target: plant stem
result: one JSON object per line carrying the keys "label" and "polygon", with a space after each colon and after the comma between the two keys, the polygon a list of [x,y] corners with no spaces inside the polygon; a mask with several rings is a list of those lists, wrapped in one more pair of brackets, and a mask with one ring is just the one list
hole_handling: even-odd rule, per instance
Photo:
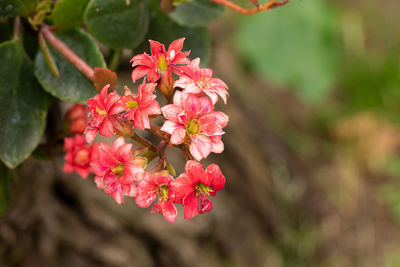
{"label": "plant stem", "polygon": [[83,74],[90,80],[93,82],[94,80],[94,71],[90,66],[71,50],[68,46],[55,36],[55,35],[47,25],[42,25],[40,29],[40,31],[43,35],[46,40],[61,54],[71,63]]}
{"label": "plant stem", "polygon": [[209,0],[224,6],[231,9],[243,14],[250,15],[258,13],[262,11],[270,10],[271,9],[285,4],[289,2],[289,0],[285,0],[281,2],[276,2],[276,0],[270,0],[267,2],[263,4],[257,5],[257,7],[252,9],[247,9],[240,6],[228,0]]}
{"label": "plant stem", "polygon": [[22,34],[21,21],[19,16],[18,15],[15,19],[14,23],[13,34],[13,40],[21,40]]}
{"label": "plant stem", "polygon": [[122,51],[120,50],[111,50],[110,52],[111,56],[109,62],[109,69],[115,72],[117,69],[119,65],[122,53]]}

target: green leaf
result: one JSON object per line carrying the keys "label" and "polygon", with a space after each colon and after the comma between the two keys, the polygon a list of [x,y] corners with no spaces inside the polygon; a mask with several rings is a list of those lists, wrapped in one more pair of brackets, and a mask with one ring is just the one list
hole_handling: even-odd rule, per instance
{"label": "green leaf", "polygon": [[145,39],[145,43],[139,47],[143,50],[150,51],[148,41],[149,39],[161,42],[167,46],[174,40],[184,37],[186,37],[182,51],[191,51],[190,58],[193,59],[197,57],[200,57],[202,65],[207,64],[209,59],[210,53],[211,41],[208,29],[204,27],[191,28],[180,26],[174,22],[165,14],[160,9],[156,12],[153,12],[151,18],[149,32]]}
{"label": "green leaf", "polygon": [[323,1],[313,0],[309,1],[294,1],[282,7],[267,13],[261,13],[244,19],[237,34],[235,43],[244,60],[268,81],[284,87],[293,87],[304,100],[313,103],[323,100],[334,84],[337,73],[337,66],[339,53],[337,31],[337,17],[332,7]]}
{"label": "green leaf", "polygon": [[149,0],[92,0],[88,6],[85,15],[85,22],[89,31],[97,40],[110,47],[116,49],[129,48],[133,48],[142,42],[148,28],[149,14]]}
{"label": "green leaf", "polygon": [[[46,61],[41,51],[38,51],[35,60],[35,74],[41,84],[46,91],[58,98],[64,101],[69,101],[74,102],[85,103],[89,98],[93,97],[96,93],[93,83],[89,80],[79,71],[74,66],[49,44],[48,47],[60,74],[60,78],[55,77],[54,75],[47,65]],[[105,67],[103,56],[90,36],[81,30],[70,30],[72,31],[61,32],[56,34],[58,38],[64,42],[67,46],[92,67]]]}
{"label": "green leaf", "polygon": [[179,24],[183,26],[194,27],[202,26],[206,26],[210,22],[215,19],[220,15],[221,15],[224,10],[222,6],[212,2],[209,0],[192,0],[192,1],[180,3],[173,12],[168,15]]}
{"label": "green leaf", "polygon": [[12,183],[16,181],[16,175],[14,171],[7,168],[7,167],[0,163],[0,215],[2,215],[6,210],[9,204],[10,199],[11,187]]}
{"label": "green leaf", "polygon": [[55,5],[52,14],[53,23],[57,28],[65,30],[66,29],[71,29],[79,26],[83,24],[83,19],[86,8],[90,0],[59,0]]}
{"label": "green leaf", "polygon": [[36,0],[0,0],[0,18],[6,18],[20,16],[27,16],[34,12],[35,7],[36,3]]}
{"label": "green leaf", "polygon": [[33,67],[31,62],[24,50],[22,44],[18,41],[3,42],[0,46],[0,57],[2,61],[0,68],[0,159],[10,168],[14,168],[26,159],[32,152],[39,143],[45,127],[48,103],[48,96],[40,87],[33,74]]}

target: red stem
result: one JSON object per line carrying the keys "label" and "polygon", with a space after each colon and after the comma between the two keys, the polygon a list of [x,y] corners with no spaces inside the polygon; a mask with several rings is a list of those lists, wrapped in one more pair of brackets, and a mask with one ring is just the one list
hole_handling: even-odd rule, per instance
{"label": "red stem", "polygon": [[281,2],[276,2],[276,0],[270,0],[267,2],[263,4],[259,5],[255,8],[251,9],[247,9],[240,6],[228,0],[209,0],[224,6],[231,9],[243,14],[250,15],[258,13],[262,11],[270,10],[271,9],[285,4],[289,2],[289,0],[285,0]]}
{"label": "red stem", "polygon": [[40,31],[48,42],[71,63],[82,73],[90,80],[94,83],[94,70],[84,61],[77,55],[66,45],[59,39],[55,36],[55,35],[47,25],[42,25],[40,29]]}

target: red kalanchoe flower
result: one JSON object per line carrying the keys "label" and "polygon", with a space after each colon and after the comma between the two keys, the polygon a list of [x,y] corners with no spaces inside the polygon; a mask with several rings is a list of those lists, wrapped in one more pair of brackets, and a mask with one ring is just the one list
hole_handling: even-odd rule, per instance
{"label": "red kalanchoe flower", "polygon": [[185,37],[172,42],[167,50],[165,50],[165,46],[157,41],[150,40],[151,55],[145,54],[147,53],[136,55],[131,60],[133,68],[136,66],[132,73],[132,79],[134,83],[136,80],[146,75],[149,82],[152,83],[159,81],[160,75],[169,69],[178,74],[179,74],[180,70],[180,65],[187,64],[191,61],[187,57],[191,52],[181,52],[181,51]]}
{"label": "red kalanchoe flower", "polygon": [[149,115],[157,115],[161,113],[161,110],[158,103],[155,99],[156,97],[153,93],[157,84],[155,83],[142,83],[138,88],[138,95],[133,95],[129,88],[125,86],[125,95],[121,99],[122,104],[126,107],[128,111],[124,115],[127,119],[133,121],[134,128],[143,129],[141,130],[150,128],[150,124]]}
{"label": "red kalanchoe flower", "polygon": [[132,156],[132,144],[126,144],[123,137],[118,137],[110,146],[105,143],[100,143],[98,146],[97,153],[98,159],[93,161],[91,165],[95,174],[95,181],[98,187],[106,192],[106,194],[112,194],[115,201],[119,204],[123,203],[124,199],[124,196],[135,197],[136,195],[136,185],[133,183],[140,181],[143,177],[144,167],[146,163],[145,158],[136,158]]}
{"label": "red kalanchoe flower", "polygon": [[80,134],[78,134],[74,137],[68,138],[68,137],[64,139],[64,148],[67,152],[65,156],[65,163],[63,169],[64,173],[65,172],[71,173],[75,171],[83,178],[87,178],[88,174],[92,172],[91,168],[90,163],[93,159],[94,153],[92,153],[92,146],[86,144],[85,138]]}
{"label": "red kalanchoe flower", "polygon": [[177,81],[175,82],[174,87],[179,87],[185,89],[185,93],[201,94],[199,95],[205,94],[211,98],[213,105],[218,101],[218,95],[222,98],[225,104],[229,95],[227,91],[228,87],[223,81],[217,78],[213,78],[212,75],[213,74],[212,70],[207,68],[201,70],[199,66],[200,62],[200,58],[195,58],[190,64],[186,66],[182,66],[182,73]]}
{"label": "red kalanchoe flower", "polygon": [[167,105],[162,108],[163,116],[168,119],[164,124],[160,130],[171,134],[170,144],[181,144],[186,141],[190,143],[190,152],[195,159],[199,161],[203,158],[205,158],[212,152],[217,153],[221,153],[224,148],[221,136],[224,132],[221,130],[228,124],[228,116],[221,112],[214,112],[214,107],[211,101],[208,97],[198,97],[192,94],[185,94],[176,90],[173,101],[173,104]]}
{"label": "red kalanchoe flower", "polygon": [[85,131],[85,136],[88,143],[92,143],[98,131],[102,136],[110,137],[115,134],[115,130],[113,124],[113,120],[115,120],[115,115],[125,110],[125,107],[119,102],[120,96],[115,92],[107,93],[108,89],[111,85],[107,85],[102,89],[101,93],[90,99],[87,102],[89,113],[90,120]]}
{"label": "red kalanchoe flower", "polygon": [[204,172],[203,167],[199,162],[193,161],[188,161],[185,166],[185,173],[181,174],[172,184],[175,194],[175,201],[184,205],[184,219],[191,219],[199,213],[204,213],[208,212],[213,208],[213,204],[208,198],[208,196],[215,196],[216,192],[221,190],[224,188],[226,180],[217,164],[210,164]]}
{"label": "red kalanchoe flower", "polygon": [[152,207],[152,212],[161,213],[164,217],[164,218],[170,222],[175,222],[177,218],[178,212],[177,208],[174,203],[174,192],[170,184],[174,181],[173,177],[167,174],[162,172],[153,174],[146,172],[142,181],[139,182],[137,186],[138,190],[137,189],[136,204],[143,208],[148,208],[158,195],[158,202]]}
{"label": "red kalanchoe flower", "polygon": [[68,129],[70,133],[77,133],[82,134],[87,126],[88,120],[86,109],[85,105],[81,104],[74,104],[71,109],[67,112],[65,118],[69,126]]}

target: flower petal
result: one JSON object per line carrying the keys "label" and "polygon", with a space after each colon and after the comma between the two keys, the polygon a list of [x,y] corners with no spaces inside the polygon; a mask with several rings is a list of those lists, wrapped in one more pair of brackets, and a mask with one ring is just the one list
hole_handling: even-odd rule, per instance
{"label": "flower petal", "polygon": [[161,212],[166,220],[170,222],[175,222],[177,218],[178,212],[177,208],[171,201],[167,201],[163,200],[160,204]]}
{"label": "flower petal", "polygon": [[208,166],[205,171],[206,175],[206,179],[211,187],[214,191],[219,191],[223,189],[225,185],[226,179],[222,173],[218,165],[214,164],[212,164]]}
{"label": "flower petal", "polygon": [[184,218],[186,219],[190,219],[196,216],[199,212],[197,203],[197,199],[194,193],[189,193],[185,198],[183,202],[185,203],[184,206]]}
{"label": "flower petal", "polygon": [[189,177],[191,180],[193,185],[198,184],[201,178],[201,177],[205,175],[203,168],[203,165],[196,161],[190,160],[186,162],[185,168],[185,172]]}

